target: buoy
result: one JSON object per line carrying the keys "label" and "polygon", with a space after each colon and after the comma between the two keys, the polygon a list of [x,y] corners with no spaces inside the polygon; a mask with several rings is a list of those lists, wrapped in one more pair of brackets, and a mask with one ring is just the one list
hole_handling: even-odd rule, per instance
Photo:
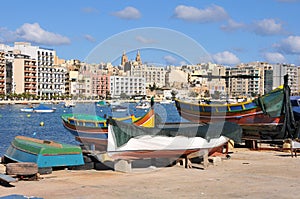
{"label": "buoy", "polygon": [[27,114],[28,119],[31,115],[29,114]]}
{"label": "buoy", "polygon": [[40,122],[40,126],[44,126],[44,122]]}

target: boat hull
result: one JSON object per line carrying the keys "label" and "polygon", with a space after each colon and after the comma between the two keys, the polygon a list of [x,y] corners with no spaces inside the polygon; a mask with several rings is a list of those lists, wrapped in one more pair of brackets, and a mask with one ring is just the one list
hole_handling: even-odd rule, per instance
{"label": "boat hull", "polygon": [[208,151],[218,148],[226,144],[230,138],[240,142],[240,140],[242,130],[240,126],[236,124],[228,122],[224,123],[217,123],[209,125],[197,125],[185,127],[181,127],[178,125],[173,125],[170,127],[156,128],[158,127],[150,128],[145,128],[123,123],[119,121],[110,120],[108,131],[108,144],[107,151],[109,156],[116,159],[131,159],[154,158],[175,157],[179,157],[183,155],[188,155],[195,152]]}
{"label": "boat hull", "polygon": [[[94,148],[99,151],[106,151],[107,147],[108,132],[108,128],[107,121],[100,118],[91,120],[76,119],[70,115],[69,117],[62,116],[62,121],[63,125],[71,134],[75,136],[75,139],[83,144],[89,148]],[[155,124],[155,113],[153,109],[150,109],[146,114],[141,117],[135,118],[137,117],[133,116],[122,118],[114,118],[117,120],[122,121],[128,123],[133,123],[134,125],[148,127],[153,127]]]}
{"label": "boat hull", "polygon": [[7,158],[17,162],[32,162],[37,164],[39,168],[53,167],[68,166],[75,166],[84,164],[82,152],[80,147],[72,145],[66,144],[62,144],[51,141],[47,141],[21,136],[16,136],[14,140],[11,143],[6,152],[4,156]]}

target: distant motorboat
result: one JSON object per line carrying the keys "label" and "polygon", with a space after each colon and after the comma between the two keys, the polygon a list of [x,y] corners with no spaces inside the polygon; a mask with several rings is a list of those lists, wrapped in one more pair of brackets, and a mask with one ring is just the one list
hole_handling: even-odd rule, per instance
{"label": "distant motorboat", "polygon": [[158,103],[163,104],[170,104],[175,102],[171,100],[165,100],[167,99],[161,101]]}
{"label": "distant motorboat", "polygon": [[44,113],[50,113],[55,111],[56,109],[57,108],[52,108],[47,106],[43,104],[38,105],[40,106],[34,107],[22,108],[20,109],[22,113],[23,112],[29,112]]}
{"label": "distant motorboat", "polygon": [[151,106],[149,102],[145,101],[140,101],[136,106],[135,108],[138,109],[149,109]]}
{"label": "distant motorboat", "polygon": [[115,105],[117,106],[114,106],[110,109],[114,112],[123,112],[127,111],[127,107],[125,106],[119,105]]}
{"label": "distant motorboat", "polygon": [[65,101],[64,107],[66,108],[75,107],[76,103],[73,101],[67,101],[66,103]]}
{"label": "distant motorboat", "polygon": [[22,113],[23,112],[33,112],[34,109],[29,107],[27,108],[22,108],[20,109]]}
{"label": "distant motorboat", "polygon": [[100,107],[109,105],[105,102],[107,101],[102,100],[97,102],[96,101],[96,106]]}

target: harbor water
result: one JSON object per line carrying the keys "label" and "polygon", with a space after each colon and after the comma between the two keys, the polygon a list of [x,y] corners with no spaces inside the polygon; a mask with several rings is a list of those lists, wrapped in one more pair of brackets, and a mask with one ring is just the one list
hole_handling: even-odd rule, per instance
{"label": "harbor water", "polygon": [[[65,108],[63,104],[50,104],[46,106],[56,108],[56,111],[52,113],[31,113],[21,112],[20,109],[28,106],[26,105],[17,104],[11,105],[10,104],[4,105],[0,105],[0,157],[3,156],[14,137],[19,135],[46,140],[52,140],[58,142],[78,145],[79,144],[71,133],[63,127],[61,116],[62,114],[71,113],[77,113],[98,115],[102,117],[105,115],[108,116],[118,117],[127,116],[133,114],[136,116],[141,116],[146,113],[147,109],[135,109],[135,103],[123,104],[129,108],[124,112],[112,113],[110,108],[106,106],[100,107],[95,105],[95,103],[77,103],[75,107],[69,108]],[[163,104],[155,103],[154,107],[155,111],[161,118],[162,122],[175,122],[186,121],[179,116],[179,115],[174,104]]]}

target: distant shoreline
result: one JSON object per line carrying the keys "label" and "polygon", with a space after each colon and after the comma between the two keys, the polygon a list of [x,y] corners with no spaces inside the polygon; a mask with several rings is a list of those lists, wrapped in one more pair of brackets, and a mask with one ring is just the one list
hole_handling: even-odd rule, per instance
{"label": "distant shoreline", "polygon": [[[77,103],[95,103],[102,100],[2,100],[1,102],[0,100],[0,105],[15,104],[21,104],[25,105],[32,104],[38,104],[42,103],[47,104],[57,104],[69,102],[71,101]],[[104,100],[109,103],[112,101],[119,101],[124,103],[129,102],[138,102],[141,100],[126,100],[115,99],[111,100]],[[162,100],[155,100],[156,102],[160,102]]]}

